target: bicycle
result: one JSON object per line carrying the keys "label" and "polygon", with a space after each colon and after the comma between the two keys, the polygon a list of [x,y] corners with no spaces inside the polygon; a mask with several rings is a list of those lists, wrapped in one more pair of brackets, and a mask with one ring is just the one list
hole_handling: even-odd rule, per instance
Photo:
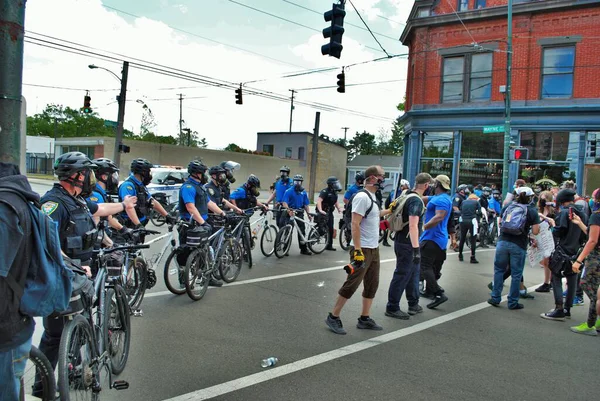
{"label": "bicycle", "polygon": [[[177,200],[171,203],[170,200],[171,196],[166,194],[162,192],[158,192],[152,195],[154,199],[160,203],[168,214],[175,218],[179,217],[179,209],[178,211],[179,201]],[[160,227],[166,223],[166,216],[163,216],[159,213],[153,209],[151,209],[148,217],[155,226]]]}
{"label": "bicycle", "polygon": [[[117,251],[148,248],[147,244],[117,247],[95,251],[98,271],[93,281],[94,300],[82,295],[80,301],[82,310],[65,316],[66,322],[60,342],[57,368],[58,370],[58,389],[62,401],[79,398],[98,400],[102,388],[101,383],[102,379],[101,372],[104,368],[107,373],[109,388],[119,390],[127,389],[130,385],[124,380],[112,381],[112,376],[122,373],[128,358],[131,335],[130,312],[127,295],[121,284],[121,274],[110,274],[107,267],[109,254]],[[85,393],[90,393],[88,397]]]}
{"label": "bicycle", "polygon": [[260,244],[262,254],[266,257],[270,257],[274,252],[274,247],[276,235],[278,231],[277,226],[268,223],[273,218],[267,214],[273,210],[271,209],[261,211],[260,218],[250,223],[252,238],[252,250],[254,247],[255,240],[258,239],[258,235],[262,229]]}
{"label": "bicycle", "polygon": [[351,227],[345,224],[345,223],[342,217],[339,222],[339,240],[340,246],[344,251],[348,251],[350,249],[351,237]]}
{"label": "bicycle", "polygon": [[[297,216],[297,213],[305,211],[302,209],[281,209],[284,210],[293,210],[295,214],[291,216],[287,224],[278,231],[276,238],[274,251],[277,258],[282,258],[288,253],[292,243],[294,227],[297,230],[300,236],[300,241],[304,242],[313,253],[318,254],[323,252],[328,242],[329,234],[328,230],[319,231],[316,223],[302,219]],[[298,221],[304,223],[306,235],[302,233],[298,226]],[[308,213],[309,216],[316,217],[316,213]]]}
{"label": "bicycle", "polygon": [[[31,389],[35,386],[37,387],[36,394],[32,396],[43,401],[55,401],[56,391],[56,384],[54,372],[50,363],[46,356],[36,347],[32,345],[30,352],[28,361],[21,382],[21,388],[20,401],[24,401],[28,399],[25,394],[31,394]],[[36,380],[36,371],[40,377]]]}

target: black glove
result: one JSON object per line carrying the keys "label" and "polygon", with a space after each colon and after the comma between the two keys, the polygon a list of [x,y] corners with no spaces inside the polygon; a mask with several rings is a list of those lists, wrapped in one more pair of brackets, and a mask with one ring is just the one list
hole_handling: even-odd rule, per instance
{"label": "black glove", "polygon": [[413,248],[413,256],[412,261],[413,265],[416,265],[420,264],[421,258],[420,249],[418,246],[417,248]]}
{"label": "black glove", "polygon": [[124,226],[117,232],[125,239],[133,239],[133,230]]}
{"label": "black glove", "polygon": [[168,213],[165,217],[166,223],[170,225],[175,225],[177,223],[177,219],[169,214]]}
{"label": "black glove", "polygon": [[211,225],[205,222],[205,223],[200,226],[204,228],[208,231],[212,233],[213,229]]}

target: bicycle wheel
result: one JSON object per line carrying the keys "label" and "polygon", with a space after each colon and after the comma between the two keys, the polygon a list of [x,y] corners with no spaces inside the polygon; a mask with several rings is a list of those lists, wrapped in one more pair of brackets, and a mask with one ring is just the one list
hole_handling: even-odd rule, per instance
{"label": "bicycle wheel", "polygon": [[155,226],[159,227],[165,224],[166,222],[166,218],[159,213],[153,210],[152,210],[149,217],[151,221]]}
{"label": "bicycle wheel", "polygon": [[272,225],[265,225],[265,226],[261,235],[261,241],[260,245],[262,254],[266,257],[270,256],[274,253],[275,245],[275,241],[277,234],[277,230],[276,226]]}
{"label": "bicycle wheel", "polygon": [[93,387],[98,387],[98,369],[96,361],[95,348],[93,344],[92,329],[86,319],[80,315],[76,315],[72,320],[68,322],[64,328],[62,335],[59,349],[58,364],[58,389],[61,401],[65,401],[85,399],[97,400],[98,396],[98,392],[94,392]]}
{"label": "bicycle wheel", "polygon": [[32,346],[27,364],[21,381],[21,385],[26,394],[30,394],[37,399],[44,401],[55,401],[56,393],[56,382],[53,369],[47,357],[36,347]]}
{"label": "bicycle wheel", "polygon": [[243,252],[241,245],[236,241],[228,242],[226,244],[218,266],[221,278],[225,283],[230,283],[236,280],[240,273],[242,264]]}
{"label": "bicycle wheel", "polygon": [[185,281],[184,277],[185,266],[180,265],[178,261],[178,256],[184,251],[181,249],[176,247],[170,254],[165,262],[164,277],[165,284],[169,291],[176,295],[181,295],[185,293]]}
{"label": "bicycle wheel", "polygon": [[211,273],[210,274],[205,255],[206,249],[200,248],[201,249],[196,249],[189,255],[184,272],[185,284],[186,292],[191,299],[196,301],[202,299],[206,292],[207,291]]}
{"label": "bicycle wheel", "polygon": [[344,251],[348,251],[350,248],[351,237],[351,233],[350,229],[347,228],[346,224],[342,224],[341,229],[340,227],[339,242],[341,247]]}
{"label": "bicycle wheel", "polygon": [[324,235],[321,235],[315,227],[309,226],[307,235],[308,239],[307,244],[310,251],[316,254],[322,253],[325,249],[327,245],[329,238],[329,233],[327,230]]}
{"label": "bicycle wheel", "polygon": [[243,249],[243,253],[248,264],[248,268],[251,269],[253,265],[252,254],[252,249],[250,241],[250,234],[249,232],[245,227],[242,235]]}
{"label": "bicycle wheel", "polygon": [[145,294],[147,269],[146,264],[143,258],[137,257],[132,263],[131,261],[124,286],[125,291],[128,297],[131,309],[139,309]]}
{"label": "bicycle wheel", "polygon": [[278,232],[276,236],[275,243],[274,252],[277,258],[282,258],[286,255],[289,250],[291,246],[292,240],[292,235],[293,227],[290,225],[286,225]]}
{"label": "bicycle wheel", "polygon": [[129,307],[127,300],[127,296],[121,286],[117,285],[107,290],[104,306],[104,340],[105,348],[109,355],[113,374],[118,375],[123,371],[127,362],[129,352],[131,336],[131,329]]}

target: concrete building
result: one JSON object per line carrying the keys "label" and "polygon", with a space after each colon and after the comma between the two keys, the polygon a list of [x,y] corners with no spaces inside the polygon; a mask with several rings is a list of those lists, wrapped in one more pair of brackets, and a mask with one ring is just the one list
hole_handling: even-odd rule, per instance
{"label": "concrete building", "polygon": [[48,174],[52,174],[53,170],[54,154],[54,139],[49,137],[41,136],[26,136],[25,147],[25,157],[26,171],[27,173]]}
{"label": "concrete building", "polygon": [[[406,177],[410,180],[420,171],[451,176],[453,187],[461,183],[502,185],[505,100],[501,87],[507,83],[507,0],[416,0],[400,39],[410,50],[406,97],[406,112],[400,119],[405,125],[405,157],[403,165]],[[512,143],[529,148],[529,160],[511,163],[509,171],[509,189],[517,178],[524,178],[531,186],[543,178],[561,182],[570,177],[583,183],[585,163],[596,163],[596,135],[600,130],[600,49],[597,45],[600,34],[600,0],[558,0],[536,1],[516,0],[513,9],[513,47],[511,127]],[[497,126],[496,133],[483,134],[483,128]]]}
{"label": "concrete building", "polygon": [[347,164],[347,175],[348,179],[346,188],[354,184],[354,178],[357,172],[364,172],[369,166],[376,165],[382,166],[385,172],[385,187],[383,191],[385,193],[389,193],[395,188],[402,176],[402,170],[403,156],[377,155],[358,155]]}

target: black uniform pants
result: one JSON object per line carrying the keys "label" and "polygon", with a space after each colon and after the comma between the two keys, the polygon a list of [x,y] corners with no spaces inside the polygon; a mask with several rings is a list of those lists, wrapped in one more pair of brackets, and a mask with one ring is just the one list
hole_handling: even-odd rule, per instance
{"label": "black uniform pants", "polygon": [[279,203],[275,206],[274,211],[274,215],[276,222],[278,228],[280,229],[286,225],[289,220],[288,217],[287,211],[280,210],[282,209],[282,205],[283,204]]}
{"label": "black uniform pants", "polygon": [[[308,250],[307,245],[301,238],[301,233],[304,237],[306,232],[304,222],[296,220],[298,227],[298,233],[297,233],[299,245],[301,251]],[[289,223],[293,225],[292,221],[292,217],[290,217],[286,210],[282,212],[282,216],[283,215],[282,219],[285,223],[282,225],[284,226]],[[298,218],[303,219],[305,213],[299,212],[295,214]]]}
{"label": "black uniform pants", "polygon": [[333,211],[331,211],[327,213],[327,224],[329,233],[328,244],[327,242],[327,247],[332,247],[334,234],[334,216]]}
{"label": "black uniform pants", "polygon": [[474,227],[472,221],[466,222],[460,222],[460,235],[459,250],[459,254],[462,254],[466,240],[467,233],[470,233],[471,237],[470,236],[471,254],[474,258],[475,254],[476,242],[477,238],[476,237],[477,233],[474,232]]}

